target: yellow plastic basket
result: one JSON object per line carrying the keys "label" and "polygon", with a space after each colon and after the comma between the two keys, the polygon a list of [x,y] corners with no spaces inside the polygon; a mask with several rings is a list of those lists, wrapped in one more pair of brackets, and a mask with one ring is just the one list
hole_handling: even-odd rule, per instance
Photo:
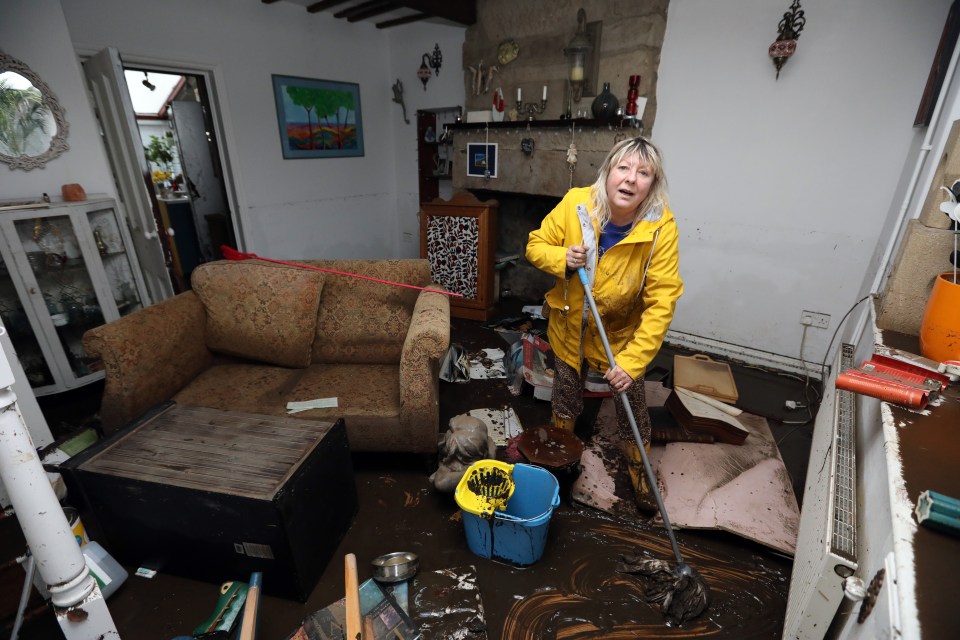
{"label": "yellow plastic basket", "polygon": [[466,512],[483,517],[492,517],[495,511],[503,511],[514,492],[515,486],[512,476],[514,465],[491,459],[485,459],[473,463],[464,474],[456,488],[455,497],[458,506]]}

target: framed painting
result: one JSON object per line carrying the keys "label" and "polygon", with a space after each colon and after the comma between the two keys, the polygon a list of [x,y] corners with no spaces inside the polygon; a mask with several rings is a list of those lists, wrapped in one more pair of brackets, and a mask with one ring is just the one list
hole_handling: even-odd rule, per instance
{"label": "framed painting", "polygon": [[497,178],[497,151],[498,145],[495,143],[467,143],[467,176],[480,177]]}
{"label": "framed painting", "polygon": [[364,156],[364,149],[359,84],[348,83],[278,75],[272,75],[282,152],[285,159]]}

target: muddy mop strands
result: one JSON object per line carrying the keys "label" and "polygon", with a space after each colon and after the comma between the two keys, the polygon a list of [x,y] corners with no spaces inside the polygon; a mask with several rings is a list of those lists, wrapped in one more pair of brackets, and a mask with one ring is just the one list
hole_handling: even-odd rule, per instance
{"label": "muddy mop strands", "polygon": [[[641,456],[647,481],[654,497],[678,565],[672,569],[666,561],[638,556],[623,556],[618,566],[618,571],[640,575],[645,581],[645,597],[650,602],[658,604],[668,623],[678,625],[701,614],[709,605],[709,587],[700,575],[691,567],[684,562],[640,434],[633,412],[626,394],[620,393],[620,397]],[[577,271],[584,289],[584,294],[596,324],[610,367],[615,366],[615,360],[596,306],[584,268],[580,267]]]}
{"label": "muddy mop strands", "polygon": [[262,257],[252,253],[244,253],[225,245],[221,245],[221,250],[225,259],[237,261],[249,259],[255,259],[287,266],[318,271],[376,282],[389,285],[436,293],[456,297],[463,297],[463,294],[456,293],[448,291],[402,283],[352,273],[292,262]]}

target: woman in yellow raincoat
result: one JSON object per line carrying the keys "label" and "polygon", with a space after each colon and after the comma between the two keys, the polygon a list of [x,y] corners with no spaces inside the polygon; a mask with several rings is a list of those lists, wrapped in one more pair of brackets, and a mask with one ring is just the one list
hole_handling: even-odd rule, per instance
{"label": "woman in yellow raincoat", "polygon": [[[525,255],[534,266],[556,277],[556,285],[545,295],[549,310],[548,339],[556,358],[552,403],[554,425],[571,430],[583,407],[582,393],[588,367],[603,373],[613,392],[627,394],[645,446],[649,449],[651,428],[645,402],[643,374],[661,346],[683,288],[678,269],[678,232],[674,217],[668,206],[667,184],[660,150],[648,140],[639,137],[618,142],[608,154],[592,186],[571,189],[529,237]],[[617,419],[639,507],[649,512],[657,507],[644,482],[641,458],[622,404],[617,402]],[[608,365],[602,341],[588,308],[576,269],[584,266],[616,362]]]}

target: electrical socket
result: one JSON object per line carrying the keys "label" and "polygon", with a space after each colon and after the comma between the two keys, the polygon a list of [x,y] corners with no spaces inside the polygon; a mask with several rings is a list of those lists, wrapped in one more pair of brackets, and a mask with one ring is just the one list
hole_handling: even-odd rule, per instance
{"label": "electrical socket", "polygon": [[804,310],[801,313],[800,324],[803,325],[824,329],[828,329],[830,325],[830,315],[828,314]]}

